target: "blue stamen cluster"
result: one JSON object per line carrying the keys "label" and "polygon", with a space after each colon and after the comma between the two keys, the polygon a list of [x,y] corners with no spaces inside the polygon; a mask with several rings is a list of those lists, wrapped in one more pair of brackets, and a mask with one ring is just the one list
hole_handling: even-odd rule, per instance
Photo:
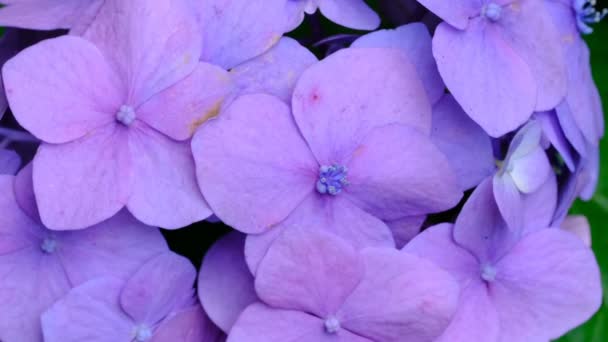
{"label": "blue stamen cluster", "polygon": [[593,31],[592,24],[597,24],[607,16],[608,16],[608,9],[603,9],[602,11],[598,11],[595,7],[597,0],[574,0],[573,6],[576,13],[577,21],[577,25],[580,32],[584,34],[591,34]]}
{"label": "blue stamen cluster", "polygon": [[348,170],[345,166],[337,165],[335,164],[331,166],[321,166],[319,169],[319,179],[316,186],[318,192],[322,194],[338,195],[342,190],[348,183],[347,178],[346,180]]}

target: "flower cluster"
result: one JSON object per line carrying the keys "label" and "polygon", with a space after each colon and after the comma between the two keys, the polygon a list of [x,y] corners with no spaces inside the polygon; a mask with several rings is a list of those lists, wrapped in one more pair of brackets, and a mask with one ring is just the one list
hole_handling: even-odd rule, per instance
{"label": "flower cluster", "polygon": [[[576,198],[590,199],[597,185],[600,141],[604,125],[601,101],[591,75],[588,49],[581,37],[608,14],[595,8],[592,0],[378,0],[373,8],[362,0],[0,0],[0,26],[7,27],[0,43],[0,116],[4,114],[0,136],[0,342],[174,342],[280,342],[501,341],[542,342],[555,339],[589,319],[602,303],[599,267],[590,248],[589,226],[585,218],[566,216]],[[183,228],[204,220],[220,221],[234,230],[212,243],[197,274],[193,261],[171,250],[162,233]],[[330,21],[358,32],[331,36],[324,27]]]}

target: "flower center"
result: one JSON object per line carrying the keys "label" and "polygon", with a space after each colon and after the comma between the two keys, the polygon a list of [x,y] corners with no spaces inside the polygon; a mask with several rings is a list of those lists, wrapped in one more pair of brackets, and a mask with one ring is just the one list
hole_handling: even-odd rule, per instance
{"label": "flower center", "polygon": [[605,18],[608,14],[608,9],[604,9],[601,11],[596,10],[595,6],[597,2],[596,0],[573,0],[573,7],[576,13],[577,21],[577,25],[580,32],[584,34],[590,34],[593,32],[593,28],[590,25],[598,23]]}
{"label": "flower center", "polygon": [[498,21],[501,17],[502,11],[502,6],[499,5],[495,3],[490,3],[486,5],[485,5],[482,11],[482,13],[485,17],[494,22]]}
{"label": "flower center", "polygon": [[136,118],[136,114],[134,108],[130,106],[126,105],[122,105],[119,110],[116,114],[116,120],[124,125],[128,127],[129,126],[134,122]]}
{"label": "flower center", "polygon": [[481,278],[487,282],[491,282],[495,281],[497,273],[497,269],[493,266],[488,264],[486,264],[482,266],[481,273]]}
{"label": "flower center", "polygon": [[144,342],[149,340],[152,336],[153,335],[151,330],[148,326],[144,325],[140,325],[135,328],[134,338],[135,336],[135,341],[140,342]]}
{"label": "flower center", "polygon": [[316,185],[317,191],[322,194],[338,195],[344,187],[348,185],[347,176],[348,171],[346,167],[339,165],[335,164],[331,166],[321,166],[319,170],[319,179]]}
{"label": "flower center", "polygon": [[47,254],[51,254],[56,251],[57,247],[57,242],[55,239],[51,238],[45,238],[42,242],[40,246],[41,250]]}
{"label": "flower center", "polygon": [[325,331],[330,334],[334,334],[338,332],[340,330],[341,326],[339,321],[335,316],[331,316],[326,319],[324,323]]}

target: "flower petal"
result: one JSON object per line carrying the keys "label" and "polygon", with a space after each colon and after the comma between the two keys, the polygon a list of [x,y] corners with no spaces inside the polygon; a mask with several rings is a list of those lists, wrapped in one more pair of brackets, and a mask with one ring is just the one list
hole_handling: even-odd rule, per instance
{"label": "flower petal", "polygon": [[82,229],[101,222],[116,214],[126,204],[131,188],[131,168],[126,133],[119,127],[112,125],[96,131],[76,141],[66,144],[59,145],[41,144],[34,159],[33,182],[42,222],[51,229],[64,230]]}
{"label": "flower petal", "polygon": [[129,136],[129,146],[132,165],[132,191],[128,200],[127,207],[134,216],[144,223],[169,229],[178,229],[206,218],[212,214],[201,194],[197,184],[193,156],[188,142],[176,142],[148,127],[141,127],[137,132]]}
{"label": "flower petal", "polygon": [[211,121],[201,127],[193,139],[192,144],[199,184],[202,192],[214,212],[222,221],[240,231],[248,233],[261,233],[280,222],[309,194],[315,189],[318,166],[305,143],[300,136],[289,111],[289,107],[278,99],[267,95],[247,95],[238,99],[216,120]]}
{"label": "flower petal", "polygon": [[362,0],[321,0],[319,3],[319,8],[321,12],[325,17],[334,22],[343,26],[360,30],[375,30],[380,24],[381,18]]}
{"label": "flower petal", "polygon": [[372,130],[368,136],[362,140],[353,153],[348,166],[348,184],[345,188],[345,194],[362,209],[384,220],[393,220],[407,216],[422,215],[446,210],[455,206],[462,196],[461,187],[447,159],[431,141],[431,139],[418,131],[405,125],[393,124]]}
{"label": "flower petal", "polygon": [[70,36],[62,37],[46,40],[26,49],[3,65],[3,77],[9,103],[14,114],[19,123],[38,138],[50,143],[65,143],[82,137],[96,129],[114,121],[114,115],[124,97],[124,85],[105,60],[101,52],[92,44],[81,38]]}
{"label": "flower petal", "polygon": [[173,316],[164,321],[156,330],[150,342],[166,342],[170,341],[191,342],[217,342],[224,341],[225,338],[220,330],[206,317],[205,313],[198,304]]}
{"label": "flower petal", "polygon": [[425,91],[416,71],[404,53],[396,49],[368,48],[370,49],[345,49],[337,52],[311,67],[302,75],[295,89],[292,103],[294,116],[302,134],[319,162],[324,165],[344,162],[353,152],[372,129],[392,123],[407,124],[426,133],[430,132],[431,110]]}
{"label": "flower petal", "polygon": [[203,261],[198,280],[198,293],[199,299],[210,319],[225,332],[229,332],[243,310],[258,299],[254,287],[254,279],[245,262],[244,250],[246,236],[237,232],[232,232],[218,241],[208,250]]}
{"label": "flower petal", "polygon": [[473,19],[466,31],[458,31],[444,22],[437,27],[433,41],[433,51],[442,77],[454,98],[460,103],[465,112],[491,136],[497,137],[514,130],[528,120],[535,108],[537,90],[533,75],[525,61],[504,41],[500,30],[493,25],[487,25],[483,19]]}

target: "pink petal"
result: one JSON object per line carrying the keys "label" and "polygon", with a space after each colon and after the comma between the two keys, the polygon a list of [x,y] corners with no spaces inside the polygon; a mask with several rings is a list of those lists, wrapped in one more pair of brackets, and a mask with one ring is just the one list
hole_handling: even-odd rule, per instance
{"label": "pink petal", "polygon": [[114,115],[124,97],[124,85],[105,60],[101,52],[92,44],[83,39],[71,36],[65,36],[43,41],[25,50],[4,64],[2,71],[8,100],[12,110],[19,123],[38,138],[50,143],[64,143],[83,137],[98,128],[114,121]]}
{"label": "pink petal", "polygon": [[247,95],[238,99],[216,120],[211,121],[201,127],[193,139],[192,145],[196,166],[198,181],[203,194],[216,215],[224,222],[240,231],[251,233],[261,233],[280,222],[309,194],[314,191],[318,167],[307,145],[301,138],[290,114],[289,107],[278,99],[267,95]]}
{"label": "pink petal", "polygon": [[76,141],[61,145],[42,144],[34,160],[33,183],[42,221],[49,228],[60,230],[82,229],[101,222],[116,214],[126,204],[131,188],[131,168],[125,131],[119,127],[112,125],[94,132]]}
{"label": "pink petal", "polygon": [[201,194],[196,179],[195,167],[190,147],[188,142],[176,142],[148,127],[142,127],[129,136],[129,147],[132,166],[132,191],[128,200],[127,206],[130,212],[139,220],[149,225],[158,226],[168,229],[176,229],[204,219],[212,214]]}
{"label": "pink petal", "polygon": [[375,30],[380,24],[381,18],[362,0],[321,0],[319,3],[319,8],[322,14],[330,20],[340,25],[354,29],[363,30]]}
{"label": "pink petal", "polygon": [[365,48],[393,48],[400,49],[407,55],[414,66],[427,92],[427,95],[431,103],[435,103],[442,97],[445,92],[445,86],[438,71],[432,52],[432,42],[430,33],[424,24],[420,23],[411,23],[413,24],[404,25],[392,30],[381,30],[370,33],[361,37],[354,42],[350,47]]}
{"label": "pink petal", "polygon": [[70,291],[66,296],[59,300],[44,313],[41,318],[44,335],[44,341],[53,342],[72,342],[89,341],[94,342],[117,341],[132,341],[134,324],[130,320],[121,310],[118,303],[118,298],[123,282],[114,278],[99,278],[88,282]]}
{"label": "pink petal", "polygon": [[586,321],[598,310],[602,302],[602,293],[599,269],[592,251],[575,236],[557,229],[546,229],[530,235],[516,245],[510,253],[496,265],[497,277],[491,292],[501,321],[501,340],[508,341],[531,340],[535,337],[544,340],[554,339]]}
{"label": "pink petal", "polygon": [[122,103],[136,107],[154,95],[166,89],[193,72],[198,64],[201,48],[201,30],[188,0],[157,0],[153,1],[141,0],[124,1],[120,0],[105,0],[104,4],[89,29],[83,35],[101,49],[121,76],[128,87],[128,98]]}
{"label": "pink petal", "polygon": [[196,271],[189,260],[171,252],[166,252],[151,259],[135,272],[126,283],[120,295],[120,304],[123,310],[137,323],[153,326],[169,315],[188,307],[192,304],[191,300],[194,294],[193,286],[196,276]]}
{"label": "pink petal", "polygon": [[157,130],[176,140],[187,140],[193,135],[197,128],[209,119],[219,114],[220,107],[231,86],[231,82],[228,73],[222,69],[206,63],[199,63],[191,74],[153,97],[136,109],[137,114],[139,118]]}
{"label": "pink petal", "polygon": [[528,120],[535,108],[537,93],[535,80],[529,67],[504,39],[500,30],[495,25],[487,25],[484,19],[473,19],[466,31],[458,31],[444,22],[437,27],[433,41],[433,50],[441,75],[451,93],[467,114],[491,136],[497,137],[514,130]]}
{"label": "pink petal", "polygon": [[282,234],[273,244],[262,261],[257,271],[255,285],[256,291],[263,302],[275,308],[303,311],[325,318],[336,313],[359,283],[363,275],[363,265],[356,250],[344,240],[327,233],[306,227],[306,229],[294,228],[290,230],[288,234]]}
{"label": "pink petal", "polygon": [[388,249],[367,249],[362,252],[365,265],[365,276],[341,309],[339,317],[343,328],[376,341],[434,341],[448,325],[456,309],[460,289],[455,279],[443,270],[426,260],[411,254]]}
{"label": "pink petal", "polygon": [[335,163],[343,163],[355,150],[372,129],[392,123],[407,124],[426,133],[430,132],[431,116],[431,109],[423,86],[414,67],[404,53],[396,49],[370,49],[345,49],[337,52],[307,70],[298,81],[292,103],[294,116],[302,134],[319,162],[324,165]]}
{"label": "pink petal", "polygon": [[229,332],[243,310],[258,299],[254,287],[254,279],[247,266],[244,255],[245,235],[236,232],[232,232],[218,241],[209,249],[203,261],[198,280],[198,294],[200,301],[209,317],[216,324],[225,332]]}
{"label": "pink petal", "polygon": [[267,0],[263,2],[244,0],[227,1],[223,0],[209,0],[199,2],[199,10],[200,18],[203,28],[201,60],[208,62],[230,69],[254,57],[261,55],[277,43],[283,34],[288,30],[287,26],[288,22],[284,12],[285,0]]}

